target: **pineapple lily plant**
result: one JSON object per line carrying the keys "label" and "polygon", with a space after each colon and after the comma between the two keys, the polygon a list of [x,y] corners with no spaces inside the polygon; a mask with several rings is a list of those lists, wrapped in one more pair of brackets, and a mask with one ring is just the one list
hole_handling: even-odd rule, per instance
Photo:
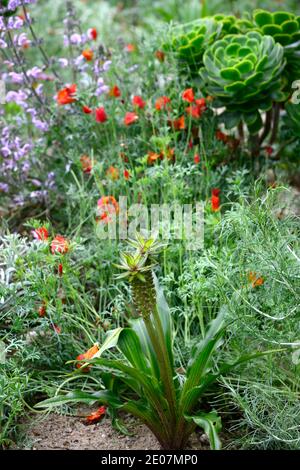
{"label": "pineapple lily plant", "polygon": [[[91,404],[96,402],[109,407],[113,415],[120,410],[131,414],[143,422],[153,432],[163,449],[184,449],[192,432],[198,427],[204,430],[209,440],[211,448],[217,450],[222,447],[218,434],[221,428],[221,419],[215,410],[207,411],[201,410],[201,401],[208,390],[221,376],[240,364],[271,352],[269,351],[243,355],[230,363],[216,363],[215,353],[222,343],[222,339],[226,333],[225,308],[221,308],[219,313],[207,330],[205,335],[194,345],[183,375],[176,370],[174,363],[174,344],[175,338],[170,311],[162,290],[153,271],[156,256],[163,246],[153,238],[145,239],[139,234],[136,239],[130,242],[134,252],[122,254],[119,268],[123,271],[119,278],[127,277],[131,285],[134,304],[138,317],[130,320],[128,327],[115,329],[109,332],[104,343],[89,360],[80,361],[80,369],[73,373],[78,375],[88,367],[92,367],[101,374],[105,374],[107,387],[93,393],[89,393],[80,390],[48,399],[38,404],[37,407],[49,409],[60,404],[81,402]],[[111,359],[107,353],[104,358],[102,353],[116,347],[120,355],[118,359]],[[107,375],[112,379],[107,381]]]}

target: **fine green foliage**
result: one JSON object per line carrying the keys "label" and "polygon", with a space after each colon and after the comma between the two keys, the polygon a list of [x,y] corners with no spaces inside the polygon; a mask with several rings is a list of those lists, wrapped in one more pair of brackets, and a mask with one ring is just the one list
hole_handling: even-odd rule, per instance
{"label": "fine green foliage", "polygon": [[295,137],[299,138],[300,136],[300,104],[295,104],[288,102],[285,107],[287,114],[285,121],[285,123],[290,131],[292,132]]}

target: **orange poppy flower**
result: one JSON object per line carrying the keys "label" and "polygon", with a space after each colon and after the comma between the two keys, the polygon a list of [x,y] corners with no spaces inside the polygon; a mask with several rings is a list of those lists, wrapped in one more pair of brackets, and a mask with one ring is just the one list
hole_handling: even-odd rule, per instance
{"label": "orange poppy flower", "polygon": [[80,158],[80,160],[83,172],[87,174],[89,174],[91,172],[92,168],[92,161],[88,155],[82,155]]}
{"label": "orange poppy flower", "polygon": [[51,253],[53,254],[57,253],[64,254],[68,252],[69,250],[69,243],[63,236],[59,235],[57,235],[52,241],[50,247],[51,245]]}
{"label": "orange poppy flower", "polygon": [[132,102],[132,103],[134,106],[139,108],[142,109],[144,108],[146,104],[143,100],[141,96],[136,95],[136,96],[133,97]]}
{"label": "orange poppy flower", "polygon": [[106,174],[110,179],[115,180],[119,179],[119,171],[116,167],[112,166],[110,166],[107,171]]}
{"label": "orange poppy flower", "polygon": [[138,115],[136,113],[132,112],[127,112],[125,115],[124,120],[124,124],[127,126],[131,125],[137,121],[138,119]]}
{"label": "orange poppy flower", "polygon": [[193,89],[191,88],[187,89],[182,93],[182,99],[190,103],[194,102],[195,99]]}
{"label": "orange poppy flower", "polygon": [[166,109],[167,105],[167,104],[171,102],[170,98],[166,96],[161,96],[156,100],[155,105],[156,110],[161,111],[159,110]]}
{"label": "orange poppy flower", "polygon": [[[89,360],[93,358],[95,354],[99,351],[99,347],[98,344],[96,344],[94,345],[84,353],[77,356],[76,360],[78,361]],[[82,368],[81,370],[84,372],[88,372],[90,370],[90,366],[88,364],[87,366]],[[81,368],[83,364],[82,362],[78,362],[76,365],[77,368]]]}
{"label": "orange poppy flower", "polygon": [[251,272],[248,274],[248,278],[249,282],[253,285],[251,286],[254,287],[260,286],[264,284],[264,280],[263,277],[259,277],[255,272]]}
{"label": "orange poppy flower", "polygon": [[211,203],[211,207],[213,212],[216,212],[220,210],[220,199],[219,195],[220,193],[220,189],[218,188],[213,188],[212,190]]}
{"label": "orange poppy flower", "polygon": [[87,49],[83,51],[82,52],[82,56],[88,61],[92,61],[94,54],[92,50],[91,49]]}
{"label": "orange poppy flower", "polygon": [[151,165],[155,163],[157,160],[161,160],[163,159],[163,155],[161,152],[160,154],[150,151],[148,153],[147,164]]}
{"label": "orange poppy flower", "polygon": [[105,111],[104,107],[100,107],[95,110],[95,116],[96,122],[103,123],[107,121],[107,115]]}
{"label": "orange poppy flower", "polygon": [[127,52],[135,52],[136,48],[137,47],[133,44],[127,44],[125,48]]}
{"label": "orange poppy flower", "polygon": [[186,110],[186,112],[192,116],[193,118],[198,119],[200,118],[202,114],[206,109],[206,102],[204,98],[202,98],[196,100],[195,105],[187,107]]}
{"label": "orange poppy flower", "polygon": [[47,302],[43,301],[41,306],[40,306],[38,310],[38,314],[40,317],[44,317],[46,314],[46,303]]}
{"label": "orange poppy flower", "polygon": [[76,94],[77,86],[76,84],[71,84],[73,85],[68,86],[58,92],[57,97],[57,103],[60,105],[65,105],[70,104],[76,101],[76,99],[74,95]]}
{"label": "orange poppy flower", "polygon": [[200,162],[200,158],[199,154],[195,154],[194,157],[194,162],[195,164],[199,164]]}
{"label": "orange poppy flower", "polygon": [[182,116],[181,116],[173,121],[172,122],[171,124],[174,128],[174,130],[184,130],[185,128],[185,118],[183,114]]}
{"label": "orange poppy flower", "polygon": [[96,217],[96,221],[98,222],[102,222],[109,223],[112,219],[112,217],[119,213],[119,205],[115,198],[112,196],[102,196],[98,201],[97,206],[98,204],[98,216]]}
{"label": "orange poppy flower", "polygon": [[86,114],[90,114],[92,113],[92,109],[85,105],[82,107],[82,111]]}
{"label": "orange poppy flower", "polygon": [[220,198],[217,196],[212,195],[211,198],[211,207],[213,212],[216,212],[220,210]]}
{"label": "orange poppy flower", "polygon": [[63,265],[60,263],[58,266],[58,275],[61,277],[63,274]]}
{"label": "orange poppy flower", "polygon": [[47,241],[49,237],[49,233],[46,227],[43,226],[43,227],[38,228],[32,231],[32,233],[35,239],[42,241]]}
{"label": "orange poppy flower", "polygon": [[86,423],[89,424],[94,424],[98,422],[102,419],[106,412],[106,407],[104,406],[102,406],[97,409],[97,410],[86,417]]}
{"label": "orange poppy flower", "polygon": [[94,28],[90,28],[88,31],[88,35],[89,39],[96,40],[98,35],[97,30]]}
{"label": "orange poppy flower", "polygon": [[109,96],[117,98],[121,96],[121,92],[118,86],[116,85],[115,85],[110,89],[109,94]]}
{"label": "orange poppy flower", "polygon": [[155,56],[160,62],[164,62],[165,58],[165,53],[162,51],[158,50],[155,52]]}

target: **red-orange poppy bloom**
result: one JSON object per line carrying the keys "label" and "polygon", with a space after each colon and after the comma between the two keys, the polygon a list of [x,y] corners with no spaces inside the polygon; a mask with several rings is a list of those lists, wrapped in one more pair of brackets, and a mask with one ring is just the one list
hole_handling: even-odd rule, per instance
{"label": "red-orange poppy bloom", "polygon": [[193,118],[198,119],[202,116],[203,113],[206,109],[206,102],[204,98],[202,98],[196,100],[194,105],[190,106],[186,108],[186,112],[192,116]]}
{"label": "red-orange poppy bloom", "polygon": [[57,103],[60,105],[65,105],[70,104],[76,101],[75,94],[76,94],[77,86],[76,84],[69,85],[71,86],[66,87],[58,92],[57,97]]}
{"label": "red-orange poppy bloom", "polygon": [[199,164],[200,162],[200,155],[199,154],[195,154],[194,157],[194,162],[195,164]]}
{"label": "red-orange poppy bloom", "polygon": [[115,198],[112,196],[102,196],[98,201],[97,205],[98,207],[97,215],[96,220],[98,222],[102,222],[107,223],[111,221],[113,216],[114,216],[119,213],[119,205]]}
{"label": "red-orange poppy bloom", "polygon": [[183,115],[171,122],[171,124],[174,128],[174,130],[184,130],[185,128],[185,119],[184,115]]}
{"label": "red-orange poppy bloom", "polygon": [[92,109],[85,105],[83,105],[82,110],[85,114],[90,114],[92,113]]}
{"label": "red-orange poppy bloom", "polygon": [[106,174],[110,179],[115,180],[119,179],[119,171],[116,167],[112,166],[110,166],[107,171]]}
{"label": "red-orange poppy bloom", "polygon": [[97,410],[86,417],[86,423],[89,424],[94,424],[98,422],[102,419],[106,412],[106,407],[104,406],[102,406],[97,409]]}
{"label": "red-orange poppy bloom", "polygon": [[156,100],[155,105],[156,110],[161,111],[159,110],[166,109],[168,104],[168,103],[172,102],[171,101],[169,97],[165,96],[161,96]]}
{"label": "red-orange poppy bloom", "polygon": [[43,301],[41,306],[40,306],[38,310],[38,314],[40,317],[44,317],[46,314],[46,303],[47,302]]}
{"label": "red-orange poppy bloom", "polygon": [[47,241],[49,237],[49,233],[46,227],[42,226],[44,227],[40,227],[32,231],[32,233],[35,239],[42,241]]}
{"label": "red-orange poppy bloom", "polygon": [[251,286],[254,287],[260,286],[264,284],[264,281],[263,277],[258,276],[257,273],[253,272],[251,272],[248,274],[248,278],[249,282],[253,285]]}
{"label": "red-orange poppy bloom", "polygon": [[133,44],[127,44],[125,47],[126,51],[129,52],[135,52],[136,50],[136,46]]}
{"label": "red-orange poppy bloom", "polygon": [[[89,360],[93,358],[95,354],[99,351],[99,347],[98,344],[96,344],[94,345],[84,353],[77,356],[76,360],[79,361]],[[82,368],[81,370],[84,372],[88,372],[90,370],[90,366],[86,365],[88,366]],[[76,365],[77,368],[81,368],[83,364],[83,362],[78,362]]]}
{"label": "red-orange poppy bloom", "polygon": [[124,120],[124,124],[127,126],[131,125],[137,121],[138,119],[138,115],[136,113],[132,112],[127,112],[125,115]]}
{"label": "red-orange poppy bloom", "polygon": [[150,165],[154,164],[156,161],[161,160],[163,159],[163,155],[162,153],[158,153],[150,151],[148,153],[147,164]]}
{"label": "red-orange poppy bloom", "polygon": [[193,103],[195,99],[193,89],[191,88],[187,89],[182,93],[182,98],[185,102],[186,101],[190,103]]}
{"label": "red-orange poppy bloom", "polygon": [[125,179],[128,180],[130,178],[130,174],[128,170],[126,168],[123,173]]}
{"label": "red-orange poppy bloom", "polygon": [[84,173],[88,174],[91,172],[92,168],[92,162],[91,158],[87,155],[82,155],[80,158],[81,166]]}
{"label": "red-orange poppy bloom", "polygon": [[69,251],[69,242],[63,236],[59,235],[57,235],[52,241],[50,247],[51,245],[51,253],[54,254],[56,253],[65,254]]}
{"label": "red-orange poppy bloom", "polygon": [[92,61],[94,54],[92,50],[91,49],[87,49],[82,51],[82,56],[88,61]]}
{"label": "red-orange poppy bloom", "polygon": [[158,50],[155,52],[155,56],[160,62],[164,62],[165,58],[165,53],[162,51]]}
{"label": "red-orange poppy bloom", "polygon": [[143,100],[141,96],[137,95],[133,97],[132,102],[133,106],[137,107],[138,108],[142,109],[144,108],[146,104],[144,100]]}
{"label": "red-orange poppy bloom", "polygon": [[103,123],[107,121],[107,115],[105,111],[104,107],[100,107],[95,110],[95,116],[96,122]]}
{"label": "red-orange poppy bloom", "polygon": [[94,28],[90,28],[88,31],[88,35],[89,39],[96,40],[98,35],[97,30]]}
{"label": "red-orange poppy bloom", "polygon": [[110,89],[109,94],[109,96],[117,98],[121,96],[121,92],[118,86],[116,85],[115,85]]}
{"label": "red-orange poppy bloom", "polygon": [[58,266],[58,275],[61,277],[63,274],[63,265],[60,263]]}

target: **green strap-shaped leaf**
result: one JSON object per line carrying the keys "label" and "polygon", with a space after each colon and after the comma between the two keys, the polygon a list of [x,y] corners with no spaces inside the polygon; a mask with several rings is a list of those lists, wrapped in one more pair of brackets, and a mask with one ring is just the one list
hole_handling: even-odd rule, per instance
{"label": "green strap-shaped leaf", "polygon": [[104,405],[110,405],[114,407],[121,407],[123,404],[118,397],[109,391],[105,390],[99,391],[100,392],[89,393],[77,390],[64,395],[56,396],[52,398],[47,399],[35,405],[36,408],[43,408],[50,409],[54,407],[69,403],[83,403],[92,404],[98,402]]}
{"label": "green strap-shaped leaf", "polygon": [[164,295],[163,289],[159,284],[158,280],[155,274],[153,272],[153,277],[156,291],[157,305],[157,309],[161,320],[168,352],[170,362],[173,366],[174,359],[173,358],[173,333],[172,328],[171,315],[169,307]]}
{"label": "green strap-shaped leaf", "polygon": [[97,353],[93,356],[93,358],[100,357],[103,353],[103,352],[116,346],[118,342],[119,338],[120,335],[123,329],[123,328],[120,327],[113,330],[110,330],[107,334],[106,338],[104,342]]}
{"label": "green strap-shaped leaf", "polygon": [[186,416],[187,421],[192,421],[204,430],[209,440],[211,449],[214,450],[221,450],[221,442],[218,435],[222,427],[221,423],[221,419],[215,411],[207,413],[201,413],[194,416]]}
{"label": "green strap-shaped leaf", "polygon": [[136,367],[139,370],[149,373],[149,367],[145,359],[140,341],[135,331],[129,328],[124,328],[119,336],[118,347],[128,360],[132,366]]}

